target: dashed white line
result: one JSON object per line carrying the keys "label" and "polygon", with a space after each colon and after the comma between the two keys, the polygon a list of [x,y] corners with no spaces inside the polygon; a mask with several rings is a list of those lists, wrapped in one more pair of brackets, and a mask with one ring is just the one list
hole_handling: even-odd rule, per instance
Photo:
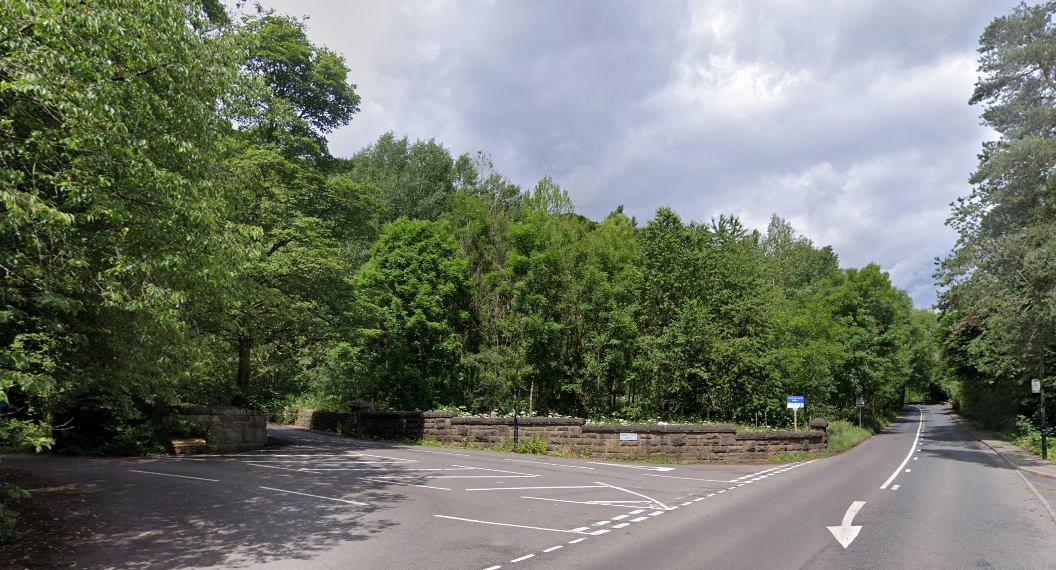
{"label": "dashed white line", "polygon": [[490,567],[483,569],[486,570],[498,570],[502,568],[502,566],[501,565],[498,565]]}
{"label": "dashed white line", "polygon": [[586,540],[588,539],[586,538],[579,538],[568,542],[568,544],[577,544]]}
{"label": "dashed white line", "polygon": [[602,529],[589,534],[596,535],[602,535],[607,533],[610,532],[610,529]]}
{"label": "dashed white line", "polygon": [[630,523],[621,523],[613,526],[614,529],[618,529],[630,526]]}
{"label": "dashed white line", "polygon": [[664,514],[663,513],[663,511],[656,511],[651,513],[647,516],[653,517]]}
{"label": "dashed white line", "polygon": [[610,524],[613,521],[609,520],[602,520],[604,521],[600,521],[592,523],[592,526],[602,526]]}
{"label": "dashed white line", "polygon": [[912,470],[907,468],[904,472],[906,473],[910,473],[911,471]]}
{"label": "dashed white line", "polygon": [[683,503],[679,506],[686,506],[691,505],[693,501],[689,501],[687,502]]}
{"label": "dashed white line", "polygon": [[563,548],[563,545],[558,545],[547,549],[545,549],[541,552],[548,553],[549,553],[557,550]]}
{"label": "dashed white line", "polygon": [[900,487],[900,485],[896,484],[891,487],[892,490],[898,490]]}
{"label": "dashed white line", "polygon": [[610,518],[612,518],[612,520],[616,520],[618,521],[623,519],[628,518],[629,515],[618,515]]}
{"label": "dashed white line", "polygon": [[135,470],[128,470],[131,472],[164,476],[180,478],[214,482],[220,482],[216,479],[213,479],[181,475],[165,473],[145,471]]}
{"label": "dashed white line", "polygon": [[526,560],[527,560],[534,557],[536,555],[532,554],[529,554],[512,560],[509,562],[514,563],[520,562]]}
{"label": "dashed white line", "polygon": [[644,512],[644,509],[639,509],[632,511],[628,514],[631,515],[636,515],[641,513]]}
{"label": "dashed white line", "polygon": [[647,516],[642,516],[631,520],[630,522],[635,523],[640,522],[645,520],[649,520]]}

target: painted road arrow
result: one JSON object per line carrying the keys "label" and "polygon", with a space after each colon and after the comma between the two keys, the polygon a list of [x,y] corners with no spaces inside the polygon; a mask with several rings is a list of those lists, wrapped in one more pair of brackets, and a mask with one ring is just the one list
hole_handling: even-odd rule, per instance
{"label": "painted road arrow", "polygon": [[844,548],[847,548],[857,537],[862,527],[860,526],[851,526],[854,517],[864,505],[865,501],[855,501],[850,505],[843,518],[841,526],[831,526],[827,527]]}

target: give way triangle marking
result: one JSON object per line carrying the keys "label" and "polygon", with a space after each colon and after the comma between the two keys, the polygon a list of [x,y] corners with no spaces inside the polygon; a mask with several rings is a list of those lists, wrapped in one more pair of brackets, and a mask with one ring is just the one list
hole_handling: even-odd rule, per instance
{"label": "give way triangle marking", "polygon": [[862,527],[851,525],[855,516],[865,504],[865,501],[854,501],[847,510],[843,518],[841,526],[829,526],[828,529],[845,549],[856,539]]}

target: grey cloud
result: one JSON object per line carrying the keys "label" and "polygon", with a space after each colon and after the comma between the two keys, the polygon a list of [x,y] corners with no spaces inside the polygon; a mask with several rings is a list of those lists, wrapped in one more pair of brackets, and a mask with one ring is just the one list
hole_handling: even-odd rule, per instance
{"label": "grey cloud", "polygon": [[876,261],[923,307],[934,302],[931,259],[948,251],[955,235],[943,226],[950,201],[965,193],[980,142],[990,134],[978,126],[979,109],[967,106],[973,83],[977,40],[986,24],[1015,5],[1012,1],[956,0],[925,2],[901,0],[810,2],[775,0],[715,2],[361,2],[338,4],[318,0],[268,1],[279,10],[310,14],[313,37],[347,56],[364,101],[362,114],[331,139],[334,152],[349,155],[387,130],[417,138],[436,137],[455,152],[490,151],[498,169],[526,188],[547,174],[569,189],[580,213],[599,219],[621,203],[643,223],[661,204],[673,207],[684,219],[706,220],[721,213],[734,213],[762,229],[775,211],[820,245],[833,244],[846,266]]}

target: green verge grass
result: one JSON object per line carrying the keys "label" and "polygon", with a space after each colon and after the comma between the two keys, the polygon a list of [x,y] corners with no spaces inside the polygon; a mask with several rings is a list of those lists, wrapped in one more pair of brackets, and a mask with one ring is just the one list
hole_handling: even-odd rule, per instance
{"label": "green verge grass", "polygon": [[[786,462],[825,457],[840,453],[857,445],[875,433],[871,428],[860,428],[845,420],[836,420],[828,424],[828,444],[825,450],[817,452],[793,454],[782,454],[773,456],[768,459],[773,462]],[[876,433],[886,427],[892,420],[884,417],[884,421],[875,421]]]}

